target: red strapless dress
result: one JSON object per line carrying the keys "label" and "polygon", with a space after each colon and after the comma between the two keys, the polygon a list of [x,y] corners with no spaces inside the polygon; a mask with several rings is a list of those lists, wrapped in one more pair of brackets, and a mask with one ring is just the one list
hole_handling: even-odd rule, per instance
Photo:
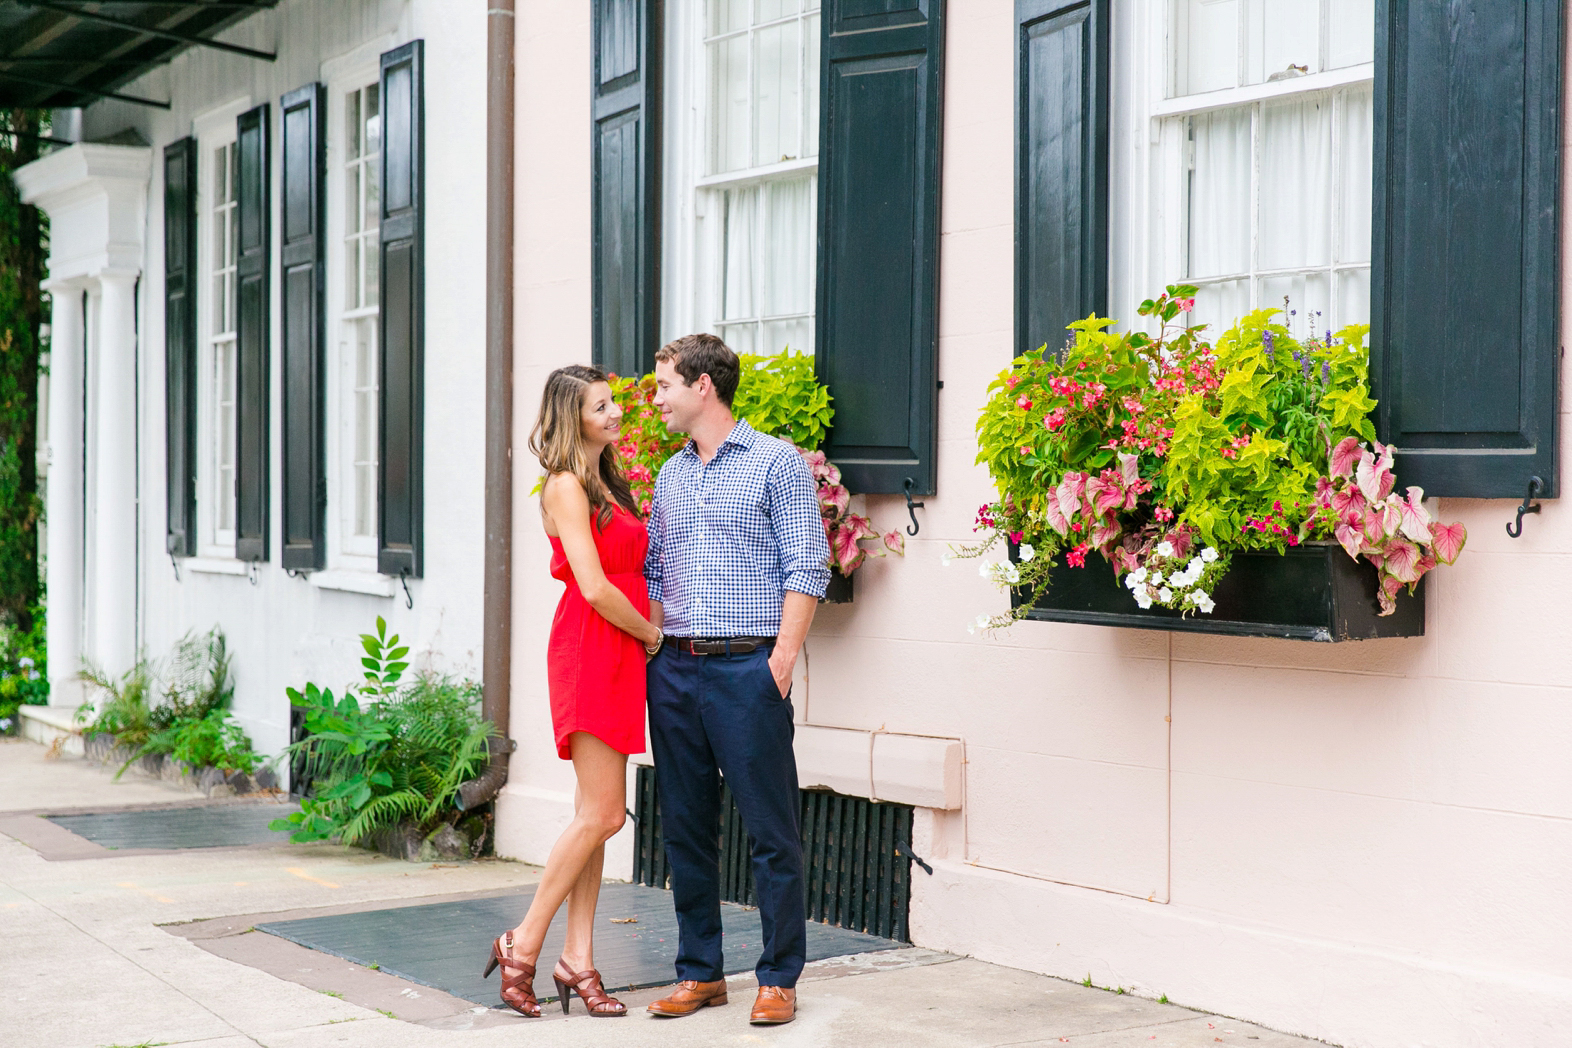
{"label": "red strapless dress", "polygon": [[[590,606],[578,587],[559,538],[550,537],[553,552],[551,575],[567,585],[554,616],[547,652],[548,682],[555,738],[560,758],[571,759],[568,737],[574,731],[589,732],[619,752],[633,754],[645,751],[646,657],[640,641],[614,626]],[[592,529],[601,566],[609,582],[622,591],[641,615],[649,616],[649,602],[643,568],[649,542],[644,525],[627,510],[616,506],[611,520],[603,530],[592,517]]]}

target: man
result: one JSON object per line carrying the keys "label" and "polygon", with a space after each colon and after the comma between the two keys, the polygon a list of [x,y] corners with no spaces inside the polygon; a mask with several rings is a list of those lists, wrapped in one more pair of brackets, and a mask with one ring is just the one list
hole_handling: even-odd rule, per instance
{"label": "man", "polygon": [[757,1025],[790,1022],[795,1016],[795,985],[806,960],[805,898],[790,690],[794,665],[830,575],[829,552],[811,473],[794,447],[733,418],[731,404],[739,376],[739,358],[714,335],[695,334],[674,341],[656,353],[657,405],[669,429],[692,438],[660,471],[648,524],[650,543],[646,566],[652,620],[669,634],[649,666],[648,706],[663,833],[680,933],[676,965],[679,984],[672,994],[648,1007],[657,1016],[677,1016],[726,1002],[719,890],[719,773],[729,785],[750,835],[754,876],[764,945],[756,968],[759,990],[750,1021]]}

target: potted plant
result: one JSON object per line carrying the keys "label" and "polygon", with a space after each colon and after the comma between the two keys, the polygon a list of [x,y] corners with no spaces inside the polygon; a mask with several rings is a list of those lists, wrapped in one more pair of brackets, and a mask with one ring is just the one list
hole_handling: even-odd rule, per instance
{"label": "potted plant", "polygon": [[[904,540],[898,529],[880,534],[867,516],[850,511],[850,493],[841,482],[840,470],[818,450],[833,419],[832,399],[828,389],[816,379],[812,357],[793,353],[788,348],[775,355],[740,355],[741,373],[733,401],[733,413],[759,431],[792,443],[804,458],[815,481],[826,536],[831,550],[832,581],[824,599],[827,603],[849,603],[852,599],[851,574],[870,556],[882,556],[886,551],[904,554]],[[685,436],[669,434],[653,402],[656,390],[654,375],[637,378],[612,376],[612,391],[624,413],[621,438],[617,446],[641,511],[647,515],[656,477],[662,464],[686,444]],[[867,549],[859,543],[869,539],[881,539],[884,548]]]}
{"label": "potted plant", "polygon": [[[1422,633],[1421,579],[1431,568],[1455,560],[1466,538],[1463,526],[1433,522],[1417,487],[1396,493],[1390,451],[1374,440],[1364,324],[1318,334],[1314,314],[1296,322],[1294,310],[1261,309],[1244,316],[1212,344],[1202,328],[1183,325],[1197,289],[1179,284],[1142,303],[1137,313],[1157,321],[1158,333],[1109,331],[1112,320],[1093,316],[1072,325],[1074,341],[1058,356],[1041,349],[1018,358],[994,383],[978,423],[979,461],[987,465],[1001,497],[978,511],[983,542],[954,552],[978,558],[1005,539],[1012,555],[980,565],[981,572],[1013,591],[1011,612],[979,618],[975,628],[1003,628],[1023,617],[1327,639]],[[1096,580],[1081,574],[1099,559],[1106,568]]]}

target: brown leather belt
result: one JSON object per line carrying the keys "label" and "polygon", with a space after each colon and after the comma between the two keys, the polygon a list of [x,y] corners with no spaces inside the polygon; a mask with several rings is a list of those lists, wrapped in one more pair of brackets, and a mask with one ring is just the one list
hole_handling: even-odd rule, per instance
{"label": "brown leather belt", "polygon": [[730,655],[747,654],[762,649],[772,648],[776,641],[776,637],[691,638],[666,636],[664,646],[686,653],[696,655]]}

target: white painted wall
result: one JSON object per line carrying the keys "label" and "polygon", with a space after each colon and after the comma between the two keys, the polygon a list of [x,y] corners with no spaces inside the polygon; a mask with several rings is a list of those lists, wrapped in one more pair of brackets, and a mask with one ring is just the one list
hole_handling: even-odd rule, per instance
{"label": "white painted wall", "polygon": [[[1431,576],[1426,638],[1332,645],[1025,623],[998,640],[967,636],[965,625],[1004,602],[968,565],[940,567],[946,545],[969,540],[973,511],[992,495],[985,471],[974,465],[973,425],[987,384],[1012,355],[1012,2],[953,0],[948,5],[941,303],[940,495],[929,499],[906,559],[873,561],[859,572],[855,604],[821,608],[808,646],[811,675],[798,681],[798,717],[817,726],[963,738],[965,795],[959,811],[919,810],[917,849],[937,867],[932,879],[916,872],[911,928],[918,943],[1063,977],[1128,988],[1351,1046],[1561,1046],[1572,1018],[1572,761],[1572,513],[1551,502],[1515,542],[1502,534],[1508,503],[1444,499],[1443,516],[1467,523],[1471,544],[1460,562]],[[518,447],[522,446],[547,369],[590,356],[588,5],[544,0],[522,8],[519,26]],[[545,637],[560,587],[547,581],[547,549],[529,492],[536,465],[518,457],[513,734],[521,745],[499,813],[499,849],[538,862],[566,817],[573,778],[553,752],[544,674]],[[872,515],[885,528],[905,516],[898,499],[870,498]],[[1151,235],[1128,218],[1116,221],[1116,245]]]}
{"label": "white painted wall", "polygon": [[[484,200],[485,6],[441,0],[288,0],[226,32],[224,39],[278,53],[273,64],[197,47],[124,88],[129,93],[173,101],[169,112],[109,101],[85,112],[84,131],[89,140],[132,129],[154,148],[155,164],[149,194],[146,260],[139,290],[137,598],[139,643],[150,655],[163,656],[183,633],[223,626],[234,656],[235,712],[260,750],[275,752],[289,741],[286,687],[312,681],[338,689],[360,677],[358,633],[372,631],[378,614],[413,647],[414,662],[479,677],[482,605],[484,337]],[[410,582],[415,607],[407,610],[402,592],[377,595],[321,588],[303,578],[289,578],[279,565],[281,493],[278,211],[280,198],[278,97],[319,78],[341,57],[369,45],[371,55],[416,38],[425,39],[426,195],[425,578]],[[252,584],[245,576],[182,569],[178,581],[165,550],[165,478],[162,148],[192,132],[194,117],[242,97],[273,103],[272,478],[270,556]]]}

